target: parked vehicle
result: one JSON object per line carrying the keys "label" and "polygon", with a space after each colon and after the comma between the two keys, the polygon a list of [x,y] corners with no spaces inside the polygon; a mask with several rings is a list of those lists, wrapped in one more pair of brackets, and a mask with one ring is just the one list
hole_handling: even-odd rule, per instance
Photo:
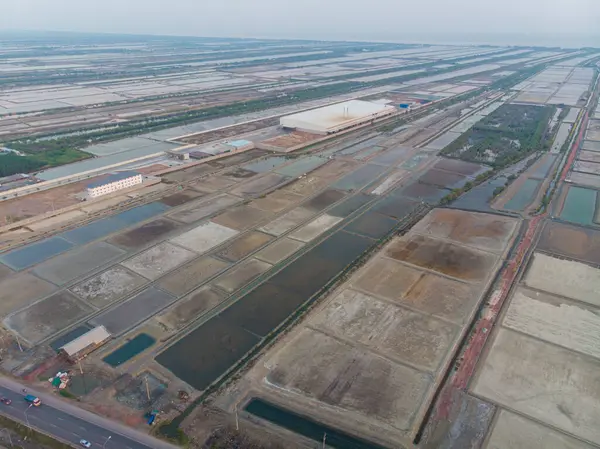
{"label": "parked vehicle", "polygon": [[82,447],[89,448],[91,447],[91,443],[88,441],[84,439],[83,439],[79,442]]}
{"label": "parked vehicle", "polygon": [[25,396],[24,397],[25,401],[29,402],[30,403],[35,406],[40,406],[42,402],[41,401],[39,398],[30,394],[29,394]]}

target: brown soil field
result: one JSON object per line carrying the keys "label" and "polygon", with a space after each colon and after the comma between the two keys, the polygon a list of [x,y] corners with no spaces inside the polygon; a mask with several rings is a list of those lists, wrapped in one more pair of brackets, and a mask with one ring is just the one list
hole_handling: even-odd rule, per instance
{"label": "brown soil field", "polygon": [[463,211],[450,209],[435,209],[422,220],[413,228],[413,232],[454,240],[483,250],[498,253],[504,249],[516,226],[516,222],[513,218],[496,215]]}
{"label": "brown soil field", "polygon": [[600,264],[600,231],[554,222],[547,222],[540,237],[537,248],[552,253],[556,253],[565,256],[596,264]]}
{"label": "brown soil field", "polygon": [[306,132],[298,131],[294,131],[292,132],[281,136],[277,136],[266,140],[260,143],[278,148],[282,148],[286,149],[298,146],[298,145],[307,144],[312,141],[316,140],[323,137],[323,136]]}
{"label": "brown soil field", "polygon": [[249,123],[236,125],[222,129],[199,133],[176,140],[180,142],[191,144],[202,144],[217,140],[224,139],[271,126],[276,126],[279,122],[279,118],[270,118],[268,119],[260,120]]}
{"label": "brown soil field", "polygon": [[470,281],[481,282],[485,280],[496,262],[496,258],[490,254],[436,239],[419,235],[399,239],[387,248],[386,256],[415,265],[419,267],[436,271],[456,278]]}
{"label": "brown soil field", "polygon": [[75,196],[84,192],[88,184],[101,179],[105,176],[100,176],[82,181],[42,191],[21,197],[0,202],[0,225],[4,225],[16,222],[79,203],[85,204]]}

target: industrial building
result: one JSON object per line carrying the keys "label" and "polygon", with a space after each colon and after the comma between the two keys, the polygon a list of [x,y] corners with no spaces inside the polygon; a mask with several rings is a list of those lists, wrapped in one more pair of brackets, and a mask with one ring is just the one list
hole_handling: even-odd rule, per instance
{"label": "industrial building", "polygon": [[111,338],[111,335],[104,326],[98,326],[71,341],[59,348],[59,352],[65,356],[68,360],[75,361],[85,356],[104,344]]}
{"label": "industrial building", "polygon": [[280,125],[285,128],[325,135],[339,132],[395,113],[398,110],[393,106],[358,100],[353,100],[336,104],[283,117],[280,120]]}
{"label": "industrial building", "polygon": [[140,173],[133,171],[123,171],[108,176],[98,181],[92,183],[87,186],[87,193],[90,198],[95,198],[104,195],[142,183],[143,179]]}

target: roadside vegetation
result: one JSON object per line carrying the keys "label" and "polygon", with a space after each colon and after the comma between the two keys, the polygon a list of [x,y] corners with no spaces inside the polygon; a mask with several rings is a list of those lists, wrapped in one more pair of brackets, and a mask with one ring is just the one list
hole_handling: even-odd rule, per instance
{"label": "roadside vegetation", "polygon": [[[0,434],[0,443],[15,449],[72,449],[72,445],[65,444],[22,424],[12,420],[0,414],[0,427],[3,431]],[[10,441],[7,437],[6,432],[10,433]],[[12,440],[12,446],[10,443]]]}

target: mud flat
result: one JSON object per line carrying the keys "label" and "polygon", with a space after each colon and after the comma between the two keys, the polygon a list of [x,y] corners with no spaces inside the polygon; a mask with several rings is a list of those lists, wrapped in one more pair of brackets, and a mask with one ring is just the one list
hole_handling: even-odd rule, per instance
{"label": "mud flat", "polygon": [[600,288],[600,270],[596,268],[583,263],[550,256],[536,251],[524,277],[523,283],[530,287],[577,300],[600,307],[600,299],[596,293]]}
{"label": "mud flat", "polygon": [[284,237],[278,240],[256,254],[254,257],[272,264],[278,263],[290,256],[305,245],[301,242]]}
{"label": "mud flat", "polygon": [[13,312],[25,307],[55,291],[58,287],[29,273],[16,273],[5,279],[0,282],[0,316],[5,316]]}
{"label": "mud flat", "polygon": [[165,236],[177,229],[180,225],[180,224],[167,219],[157,219],[141,226],[113,237],[107,241],[111,243],[128,249],[133,249],[141,247]]}
{"label": "mud flat", "polygon": [[211,221],[220,225],[225,226],[240,231],[253,226],[262,221],[266,220],[270,214],[266,213],[265,211],[249,205],[241,205],[243,206],[238,206],[219,215],[213,218]]}
{"label": "mud flat", "polygon": [[436,209],[431,212],[413,228],[414,232],[439,238],[443,238],[452,240],[487,251],[499,254],[505,249],[518,224],[513,218],[497,215],[460,211],[449,209]]}
{"label": "mud flat", "polygon": [[23,310],[12,315],[5,319],[4,323],[31,343],[38,343],[48,337],[58,332],[92,312],[92,308],[67,292],[59,292],[43,300],[38,302]]}
{"label": "mud flat", "polygon": [[500,405],[509,410],[513,410],[572,435],[593,442],[600,442],[600,426],[598,422],[600,406],[600,391],[596,386],[596,374],[600,368],[600,360],[506,329],[499,329],[484,361],[480,363],[478,372],[472,388],[474,394]]}
{"label": "mud flat", "polygon": [[544,226],[544,228],[538,243],[537,248],[546,252],[554,253],[594,264],[600,264],[600,231],[554,222],[547,222]]}
{"label": "mud flat", "polygon": [[497,419],[489,437],[486,448],[489,449],[512,448],[526,449],[528,448],[561,449],[592,449],[596,447],[566,435],[510,412],[505,410],[501,410],[498,415]]}
{"label": "mud flat", "polygon": [[74,286],[70,290],[73,294],[95,307],[100,309],[127,295],[147,282],[143,277],[127,270],[123,267],[117,265],[104,272],[97,275]]}
{"label": "mud flat", "polygon": [[167,242],[164,242],[122,263],[123,266],[151,280],[153,280],[165,274],[190,259],[194,257],[194,253],[177,246],[171,244]]}

